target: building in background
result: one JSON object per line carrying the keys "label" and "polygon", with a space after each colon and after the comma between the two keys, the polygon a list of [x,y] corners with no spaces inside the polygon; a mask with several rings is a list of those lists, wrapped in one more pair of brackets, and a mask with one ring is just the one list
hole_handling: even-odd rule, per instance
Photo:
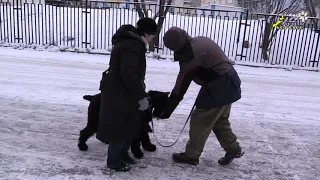
{"label": "building in background", "polygon": [[223,5],[230,6],[237,6],[238,2],[237,4],[238,0],[200,0],[202,1],[201,3],[202,5],[209,4]]}
{"label": "building in background", "polygon": [[202,13],[200,11],[196,11],[192,9],[190,8],[202,8],[213,10],[238,10],[239,8],[241,9],[238,5],[238,0],[173,0],[172,6],[185,7],[191,7],[189,8],[191,9],[184,9],[182,13],[182,9],[176,8],[172,9],[171,12],[174,11],[175,13],[179,13],[178,12],[183,14],[187,13],[192,14],[208,14],[208,12]]}
{"label": "building in background", "polygon": [[44,4],[45,2],[45,0],[0,0],[0,2],[7,3],[9,3],[11,5],[17,6],[16,5],[20,6],[21,4],[23,5],[25,3],[29,3],[40,4]]}
{"label": "building in background", "polygon": [[204,5],[212,4],[221,5],[233,6],[237,6],[237,4],[238,0],[173,0],[173,5],[178,6],[195,7],[200,7]]}

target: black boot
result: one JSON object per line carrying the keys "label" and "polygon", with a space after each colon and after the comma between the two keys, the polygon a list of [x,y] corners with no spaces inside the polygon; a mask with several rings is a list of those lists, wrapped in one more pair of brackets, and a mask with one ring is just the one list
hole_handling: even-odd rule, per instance
{"label": "black boot", "polygon": [[156,147],[155,145],[151,143],[148,132],[146,132],[142,134],[141,139],[142,146],[146,151],[150,151],[151,152],[156,151]]}
{"label": "black boot", "polygon": [[140,138],[137,138],[133,140],[131,144],[131,152],[133,153],[134,157],[138,158],[142,158],[144,154],[143,153],[140,148]]}
{"label": "black boot", "polygon": [[220,165],[226,165],[232,162],[234,158],[241,158],[239,157],[243,156],[244,152],[242,151],[241,147],[238,147],[235,151],[224,154],[226,155],[218,160],[218,161]]}
{"label": "black boot", "polygon": [[121,165],[117,166],[113,165],[107,165],[107,167],[116,171],[121,172],[126,172],[130,170],[131,168],[129,165],[123,162],[122,161]]}
{"label": "black boot", "polygon": [[184,153],[174,153],[173,156],[173,160],[176,162],[180,163],[184,163],[188,164],[195,165],[199,164],[199,159],[193,159],[189,157]]}
{"label": "black boot", "polygon": [[130,142],[122,141],[111,141],[108,147],[107,166],[109,168],[113,169],[117,171],[128,171],[132,168],[128,165],[128,163],[132,163],[132,161],[134,162],[130,156],[129,155],[127,150],[131,143]]}
{"label": "black boot", "polygon": [[136,164],[135,160],[134,162],[134,159],[131,158],[128,152],[124,153],[121,154],[121,159],[124,163],[129,164]]}

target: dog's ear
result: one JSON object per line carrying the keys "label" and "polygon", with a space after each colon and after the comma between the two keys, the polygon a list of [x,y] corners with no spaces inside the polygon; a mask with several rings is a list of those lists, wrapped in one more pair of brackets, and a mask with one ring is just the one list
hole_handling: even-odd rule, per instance
{"label": "dog's ear", "polygon": [[93,96],[91,95],[85,95],[84,94],[83,99],[90,101],[92,100]]}

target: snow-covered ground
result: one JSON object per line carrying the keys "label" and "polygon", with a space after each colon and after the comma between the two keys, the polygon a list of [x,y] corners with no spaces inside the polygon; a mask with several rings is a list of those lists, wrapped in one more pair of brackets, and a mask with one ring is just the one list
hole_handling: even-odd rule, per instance
{"label": "snow-covered ground", "polygon": [[[82,99],[83,95],[97,93],[102,72],[108,67],[109,56],[98,55],[52,52],[42,52],[30,50],[19,50],[0,47],[0,179],[20,179],[55,179],[59,180],[66,179],[88,180],[103,179],[161,179],[165,180],[176,179],[189,180],[234,179],[250,179],[273,180],[277,179],[312,180],[320,179],[320,94],[320,79],[319,72],[295,71],[289,71],[274,69],[235,66],[242,80],[243,98],[234,104],[230,119],[233,128],[245,152],[244,156],[226,167],[218,165],[217,160],[225,154],[213,133],[209,137],[198,166],[184,165],[173,163],[171,156],[173,152],[183,151],[188,138],[188,125],[177,144],[170,148],[163,148],[159,146],[157,151],[153,153],[145,153],[145,157],[128,173],[118,173],[110,172],[106,167],[107,146],[94,138],[89,139],[89,152],[80,152],[77,147],[78,133],[86,124],[88,102]],[[198,85],[192,84],[184,98],[169,120],[155,121],[156,136],[162,144],[171,144],[178,135],[189,113],[199,89]],[[170,91],[174,84],[178,70],[178,64],[170,61],[163,61],[148,59],[146,82],[148,89]]]}

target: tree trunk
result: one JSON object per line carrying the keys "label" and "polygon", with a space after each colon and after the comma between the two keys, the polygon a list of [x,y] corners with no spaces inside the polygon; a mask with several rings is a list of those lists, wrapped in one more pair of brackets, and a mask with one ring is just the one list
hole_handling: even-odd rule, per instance
{"label": "tree trunk", "polygon": [[140,4],[137,3],[140,1],[136,0],[132,0],[136,3],[134,5],[139,16],[139,19],[146,17],[145,16],[141,8]]}
{"label": "tree trunk", "polygon": [[265,26],[263,38],[262,49],[262,56],[265,61],[269,61],[269,56],[268,51],[270,42],[271,42],[269,38],[271,34],[272,28],[272,23],[268,23],[266,20],[266,24]]}
{"label": "tree trunk", "polygon": [[141,0],[141,4],[142,2],[141,6],[145,16],[143,17],[148,17],[148,12],[146,7],[145,0]]}
{"label": "tree trunk", "polygon": [[[310,17],[316,17],[317,15],[316,11],[315,10],[315,6],[312,0],[304,0],[304,2],[306,6],[306,8],[308,12]],[[314,19],[311,20],[314,26],[314,29],[317,29],[317,21]]]}
{"label": "tree trunk", "polygon": [[[170,7],[165,7],[165,0],[161,0],[160,3],[159,11],[158,12],[154,18],[155,20],[157,16],[159,17],[157,25],[157,35],[154,40],[152,44],[150,44],[149,49],[154,52],[155,48],[155,47],[159,48],[159,42],[160,38],[159,36],[162,29],[165,18],[168,11]],[[167,5],[171,5],[172,1],[173,0],[169,0],[167,3]]]}
{"label": "tree trunk", "polygon": [[[153,19],[155,19],[158,17],[159,17],[157,25],[157,35],[152,43],[149,44],[149,51],[153,52],[155,51],[155,47],[158,47],[159,45],[159,35],[162,29],[163,24],[167,13],[169,9],[169,7],[165,7],[165,0],[160,0],[160,4],[159,11],[158,11]],[[136,1],[135,7],[140,19],[146,17],[148,17],[148,12],[146,7],[145,0],[140,0],[142,4],[138,4],[139,0],[134,0],[135,3]],[[172,0],[168,0],[167,5],[171,5],[172,4]]]}

